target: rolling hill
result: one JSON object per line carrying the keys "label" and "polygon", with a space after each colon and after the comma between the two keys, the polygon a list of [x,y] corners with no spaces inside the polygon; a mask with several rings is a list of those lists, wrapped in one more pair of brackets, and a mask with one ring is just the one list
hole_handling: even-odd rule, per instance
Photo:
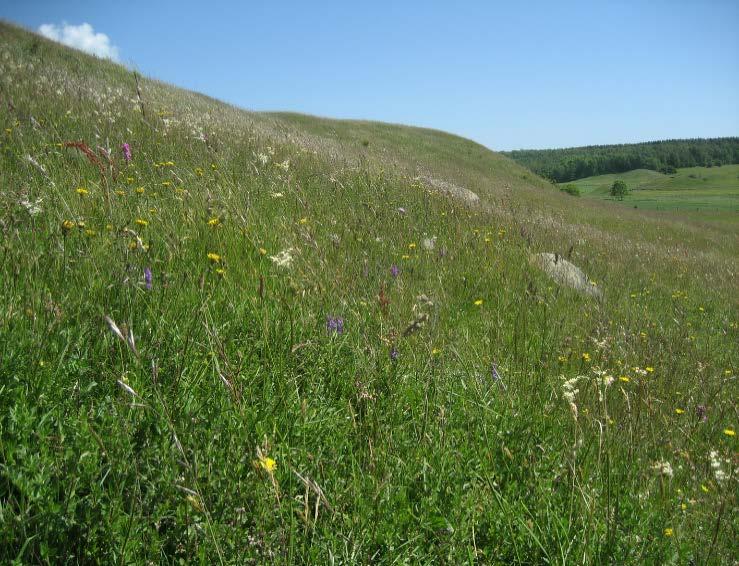
{"label": "rolling hill", "polygon": [[737,233],[734,225],[571,198],[508,158],[462,138],[427,129],[281,113],[254,113],[132,73],[129,69],[60,46],[9,24],[0,24],[0,230],[3,236],[0,276],[0,560],[24,563],[445,563],[732,563],[735,555],[738,330]]}

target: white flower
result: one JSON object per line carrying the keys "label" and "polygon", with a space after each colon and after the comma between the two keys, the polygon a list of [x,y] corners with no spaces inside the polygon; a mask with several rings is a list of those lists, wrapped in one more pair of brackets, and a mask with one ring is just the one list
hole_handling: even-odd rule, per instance
{"label": "white flower", "polygon": [[287,172],[289,169],[290,163],[289,159],[287,159],[281,163],[276,163],[275,165],[283,170]]}
{"label": "white flower", "polygon": [[23,199],[20,203],[27,211],[30,216],[35,216],[41,213],[42,209],[40,205],[43,199],[38,197],[35,202],[31,202],[27,199]]}
{"label": "white flower", "polygon": [[274,256],[270,256],[270,258],[273,262],[273,263],[279,267],[290,268],[293,260],[292,253],[294,249],[290,248],[282,251],[280,253]]}
{"label": "white flower", "polygon": [[285,195],[281,192],[272,192],[271,195],[272,198],[283,198],[284,196]]}
{"label": "white flower", "polygon": [[658,475],[662,475],[671,478],[673,477],[673,470],[670,463],[667,461],[658,461],[653,464],[652,468]]}
{"label": "white flower", "polygon": [[727,476],[725,472],[722,468],[722,461],[717,451],[713,450],[709,454],[711,462],[710,462],[715,478],[718,483],[721,483],[726,480]]}
{"label": "white flower", "polygon": [[259,161],[262,165],[266,165],[269,161],[269,156],[265,154],[261,153],[260,152],[257,156],[257,157]]}
{"label": "white flower", "polygon": [[436,238],[435,236],[432,238],[424,238],[422,241],[422,246],[425,250],[429,251],[434,249],[435,247]]}

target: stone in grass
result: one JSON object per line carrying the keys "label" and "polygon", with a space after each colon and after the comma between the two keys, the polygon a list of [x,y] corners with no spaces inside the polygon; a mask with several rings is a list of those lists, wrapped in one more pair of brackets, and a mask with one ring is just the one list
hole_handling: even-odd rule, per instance
{"label": "stone in grass", "polygon": [[552,253],[538,253],[530,255],[530,263],[543,271],[547,274],[556,282],[561,285],[570,287],[581,293],[598,299],[602,298],[602,292],[585,274],[585,273],[572,263],[564,259],[561,255]]}

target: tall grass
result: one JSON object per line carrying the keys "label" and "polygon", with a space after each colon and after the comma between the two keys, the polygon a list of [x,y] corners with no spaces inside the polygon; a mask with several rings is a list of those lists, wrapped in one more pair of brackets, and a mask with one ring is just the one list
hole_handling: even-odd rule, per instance
{"label": "tall grass", "polygon": [[[434,132],[389,126],[250,113],[149,80],[138,81],[132,73],[5,25],[0,28],[0,83],[4,112],[1,154],[2,304],[0,322],[0,555],[5,562],[244,562],[733,563],[736,528],[736,234],[622,211],[560,195],[516,165],[464,140]],[[605,293],[598,302],[557,286],[528,262],[532,251],[568,252]],[[424,177],[456,183],[480,194],[481,204],[470,207],[434,190]],[[67,143],[85,141],[101,166]],[[123,143],[131,144],[132,161],[124,160]]]}

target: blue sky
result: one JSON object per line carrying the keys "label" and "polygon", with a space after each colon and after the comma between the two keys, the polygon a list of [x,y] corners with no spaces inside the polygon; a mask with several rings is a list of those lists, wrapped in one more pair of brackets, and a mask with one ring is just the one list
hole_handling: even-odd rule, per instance
{"label": "blue sky", "polygon": [[121,61],[150,76],[254,110],[288,110],[332,117],[369,119],[431,127],[457,133],[499,150],[632,142],[667,138],[739,135],[739,3],[734,0],[531,2],[354,2],[128,1],[7,0],[0,4],[0,17],[36,30],[43,24],[90,24],[94,32],[106,34]]}

